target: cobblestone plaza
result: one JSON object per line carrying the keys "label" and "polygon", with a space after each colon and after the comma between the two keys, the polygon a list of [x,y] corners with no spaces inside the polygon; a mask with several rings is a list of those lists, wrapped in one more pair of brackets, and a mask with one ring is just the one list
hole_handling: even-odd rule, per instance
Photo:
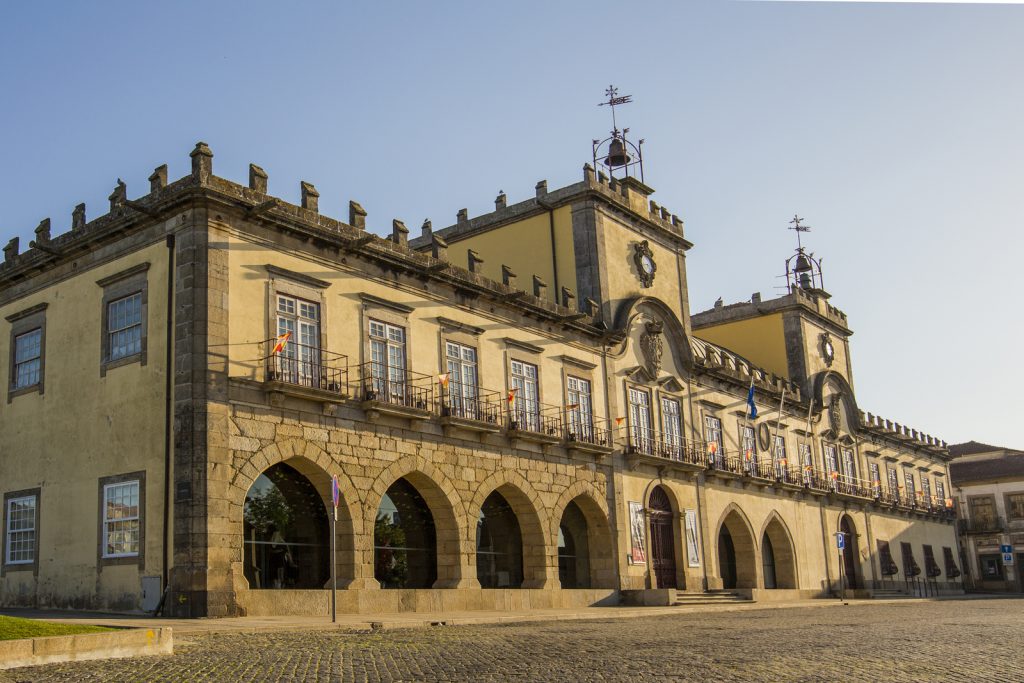
{"label": "cobblestone plaza", "polygon": [[1003,680],[1024,680],[1024,664],[1018,647],[1024,637],[1024,599],[980,599],[972,600],[914,601],[714,612],[618,619],[611,608],[607,619],[387,630],[374,632],[288,631],[252,633],[193,633],[177,635],[174,656],[73,663],[12,670],[0,675],[0,683],[118,681],[477,681],[848,681],[891,682]]}

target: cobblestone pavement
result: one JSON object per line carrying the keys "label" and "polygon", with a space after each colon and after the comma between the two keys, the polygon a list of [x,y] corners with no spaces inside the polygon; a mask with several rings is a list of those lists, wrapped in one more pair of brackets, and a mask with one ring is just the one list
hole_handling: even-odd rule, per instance
{"label": "cobblestone pavement", "polygon": [[237,633],[193,633],[177,637],[173,656],[58,664],[5,671],[10,681],[112,681],[558,681],[861,681],[880,683],[931,681],[1024,680],[1024,599],[988,599],[956,601],[916,602],[705,613],[620,619],[436,627],[359,633],[330,631]]}

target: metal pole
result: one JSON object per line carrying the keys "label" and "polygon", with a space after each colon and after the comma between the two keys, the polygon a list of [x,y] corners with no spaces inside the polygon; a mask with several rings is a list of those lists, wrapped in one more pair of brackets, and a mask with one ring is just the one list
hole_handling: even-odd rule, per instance
{"label": "metal pole", "polygon": [[[845,549],[838,549],[839,567],[840,597],[840,601],[845,601],[845,592],[844,569],[844,553]],[[845,542],[845,535],[844,540]]]}
{"label": "metal pole", "polygon": [[337,570],[336,559],[336,533],[337,507],[334,506],[331,527],[331,577],[332,591],[331,608],[332,624],[337,622],[336,606],[337,602],[337,579],[336,574]]}

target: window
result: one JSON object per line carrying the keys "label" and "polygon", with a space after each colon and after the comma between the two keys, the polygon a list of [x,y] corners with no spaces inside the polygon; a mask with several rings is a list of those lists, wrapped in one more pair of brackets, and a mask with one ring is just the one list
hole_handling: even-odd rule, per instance
{"label": "window", "polygon": [[746,467],[752,476],[758,472],[757,467],[757,452],[756,435],[754,427],[749,425],[745,425],[741,427],[741,446]]}
{"label": "window", "polygon": [[839,477],[836,446],[831,444],[825,444],[823,447],[826,472],[829,478],[829,484],[832,489],[836,488],[837,481]]}
{"label": "window", "polygon": [[969,498],[970,517],[975,529],[995,529],[997,525],[996,521],[995,502],[993,497],[989,496],[973,497]]}
{"label": "window", "polygon": [[935,559],[933,549],[931,545],[923,545],[923,549],[925,561],[925,566],[926,576],[930,578],[936,578],[941,575],[941,571]]}
{"label": "window", "polygon": [[979,561],[982,580],[989,581],[999,581],[1003,579],[1003,566],[999,554],[983,554],[979,556]]}
{"label": "window", "polygon": [[879,464],[875,462],[871,462],[869,465],[869,473],[872,492],[876,497],[880,495],[881,490],[880,469]]}
{"label": "window", "polygon": [[906,498],[913,504],[916,500],[916,489],[914,477],[912,470],[908,469],[904,469],[904,476],[906,491],[905,489]]}
{"label": "window", "polygon": [[8,565],[25,565],[34,563],[36,559],[37,533],[37,494],[7,498],[5,508],[5,551],[4,562]]}
{"label": "window", "polygon": [[276,315],[277,336],[291,334],[288,341],[276,358],[278,380],[311,387],[320,387],[325,377],[321,363],[320,340],[320,311],[319,304],[294,297],[278,294],[277,298]]}
{"label": "window", "polygon": [[636,449],[644,453],[653,454],[654,450],[653,445],[652,422],[650,400],[650,394],[646,391],[631,387],[628,391],[629,398],[631,442]]}
{"label": "window", "polygon": [[895,468],[888,468],[887,472],[888,474],[888,480],[889,492],[891,496],[898,497],[899,493],[898,473]]}
{"label": "window", "polygon": [[813,477],[813,458],[811,445],[807,443],[800,443],[798,446],[798,451],[803,470],[803,480],[805,484],[810,484]]}
{"label": "window", "polygon": [[148,286],[147,273],[150,263],[143,263],[96,282],[103,288],[102,310],[101,361],[101,377],[110,369],[135,362],[145,365],[147,348],[147,312]]}
{"label": "window", "polygon": [[842,475],[847,484],[853,484],[858,477],[854,452],[851,448],[842,448]]}
{"label": "window", "polygon": [[476,349],[462,344],[449,341],[445,342],[446,370],[449,379],[448,392],[449,405],[455,415],[472,419],[482,419],[477,399],[478,395],[477,353]]}
{"label": "window", "polygon": [[30,387],[39,383],[41,377],[42,337],[42,328],[38,328],[14,338],[14,358],[13,389],[20,389]]}
{"label": "window", "polygon": [[886,576],[891,576],[898,573],[898,567],[893,559],[888,541],[884,540],[878,540],[877,543],[881,573]]}
{"label": "window", "polygon": [[924,505],[931,507],[932,503],[930,485],[930,481],[926,474],[921,474],[921,490],[922,494],[921,497]]}
{"label": "window", "polygon": [[961,573],[957,566],[956,561],[955,561],[952,548],[948,547],[943,547],[943,552],[946,576],[950,578],[955,578],[960,577]]}
{"label": "window", "polygon": [[573,376],[568,376],[566,382],[567,403],[566,408],[570,432],[574,437],[587,442],[594,442],[594,433],[591,391],[591,384],[589,380],[584,379]]}
{"label": "window", "polygon": [[717,466],[724,463],[724,458],[722,438],[721,423],[719,418],[709,415],[705,415],[705,439],[707,443],[707,452],[710,464]]}
{"label": "window", "polygon": [[511,364],[511,380],[514,399],[513,418],[517,424],[516,428],[536,432],[541,432],[538,378],[538,367],[534,364],[513,360]]}
{"label": "window", "polygon": [[126,476],[101,479],[102,500],[101,539],[101,555],[102,559],[135,558],[141,557],[143,538],[142,515],[143,505],[143,481],[135,475],[124,475]]}
{"label": "window", "polygon": [[664,444],[669,450],[670,458],[681,459],[682,440],[680,402],[674,398],[661,397],[663,438]]}
{"label": "window", "polygon": [[[1010,520],[1019,520],[1024,519],[1024,493],[1011,493],[1006,496],[1006,510]],[[936,482],[937,488],[940,482]]]}
{"label": "window", "polygon": [[903,563],[904,576],[908,578],[916,576],[920,574],[920,568],[917,564],[913,554],[912,547],[909,542],[901,542],[901,551]]}
{"label": "window", "polygon": [[935,495],[938,501],[941,506],[946,506],[946,499],[945,492],[944,483],[941,479],[937,478],[935,480]]}
{"label": "window", "polygon": [[406,335],[403,327],[371,319],[369,325],[371,368],[371,388],[377,400],[393,403],[404,404],[406,393]]}
{"label": "window", "polygon": [[776,477],[783,479],[786,477],[787,469],[787,456],[784,436],[780,435],[774,436],[773,461],[775,469]]}

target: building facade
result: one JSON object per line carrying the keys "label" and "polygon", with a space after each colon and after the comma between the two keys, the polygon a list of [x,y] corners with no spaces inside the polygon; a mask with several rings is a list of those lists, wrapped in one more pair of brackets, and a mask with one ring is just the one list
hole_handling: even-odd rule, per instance
{"label": "building facade", "polygon": [[671,602],[676,591],[728,590],[756,600],[890,589],[960,590],[945,443],[860,410],[854,395],[846,318],[816,281],[794,281],[788,295],[689,314],[685,263],[689,247],[681,220],[649,198],[653,191],[634,177],[611,178],[587,164],[580,182],[553,191],[538,182],[533,198],[511,205],[501,193],[493,211],[434,232],[428,221],[414,240],[399,219],[386,238],[367,231],[367,211],[352,201],[347,223],[319,214],[316,187],[302,182],[300,206],[267,195],[267,173],[251,165],[247,186],[214,175],[211,149],[198,143],[189,175],[169,184],[165,165],[154,171],[149,193],[131,201],[119,182],[106,215],[87,222],[83,205],[75,210],[70,231],[53,238],[46,220],[27,251],[10,241],[0,271],[0,347],[9,359],[0,372],[8,391],[0,420],[0,480],[5,502],[0,604],[121,610],[153,609],[184,616],[327,613],[332,575],[337,576],[339,610],[360,612],[617,604],[621,599]]}
{"label": "building facade", "polygon": [[959,510],[959,530],[967,586],[975,591],[1024,592],[1024,572],[1020,569],[1024,559],[1024,451],[991,446],[974,441],[950,446],[949,451],[954,458],[950,464],[951,479]]}

